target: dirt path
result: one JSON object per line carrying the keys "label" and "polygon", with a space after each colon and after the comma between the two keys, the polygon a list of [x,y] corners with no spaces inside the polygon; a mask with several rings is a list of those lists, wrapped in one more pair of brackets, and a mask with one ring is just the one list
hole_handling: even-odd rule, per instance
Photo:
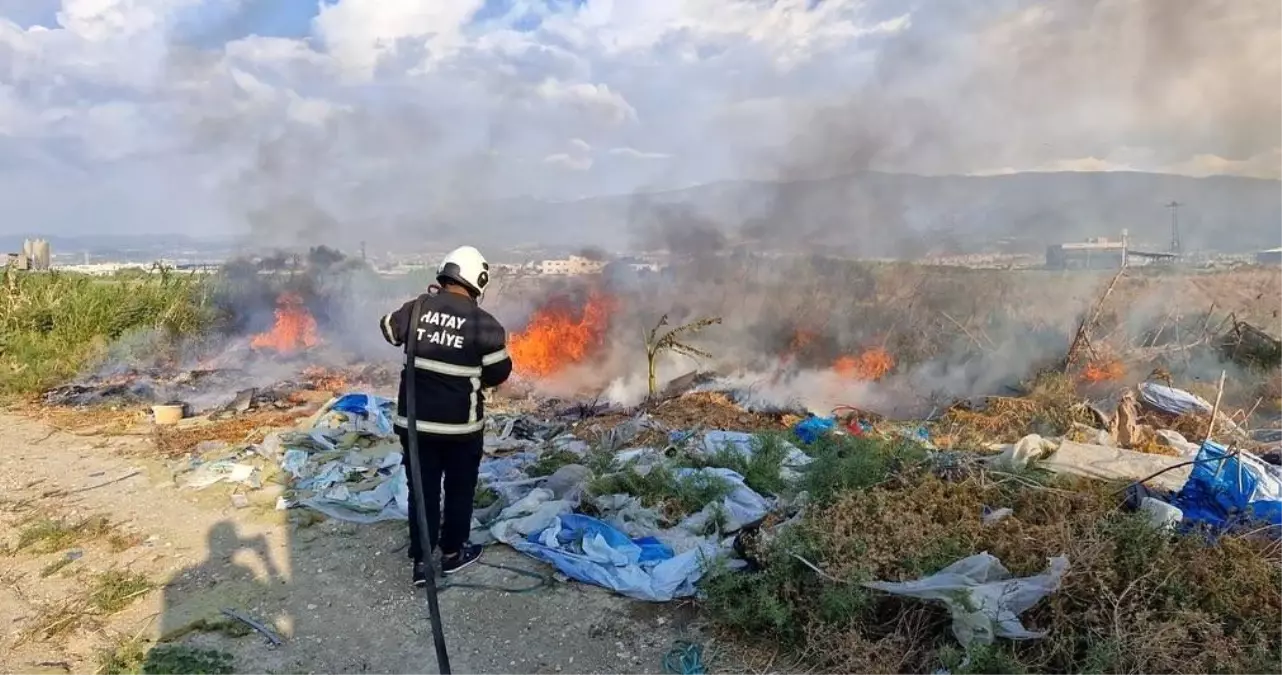
{"label": "dirt path", "polygon": [[[314,522],[302,512],[275,512],[271,490],[253,491],[248,507],[236,508],[222,485],[199,491],[176,487],[163,464],[146,458],[149,441],[138,437],[100,438],[54,433],[40,423],[0,413],[0,543],[24,547],[3,557],[0,579],[0,672],[94,672],[101,664],[100,653],[136,637],[150,641],[164,638],[232,653],[238,672],[435,672],[436,666],[423,596],[409,588],[403,524],[360,526],[330,521]],[[660,672],[663,656],[677,639],[700,639],[690,607],[637,603],[588,586],[559,582],[526,594],[457,588],[444,591],[441,602],[454,672]],[[285,640],[279,648],[219,617],[225,607],[272,626]],[[522,587],[533,580],[481,566],[459,575],[459,581]],[[489,548],[485,560],[543,572],[549,569],[504,547]],[[153,587],[129,586],[127,574],[139,574]],[[109,527],[92,519],[104,515]]]}

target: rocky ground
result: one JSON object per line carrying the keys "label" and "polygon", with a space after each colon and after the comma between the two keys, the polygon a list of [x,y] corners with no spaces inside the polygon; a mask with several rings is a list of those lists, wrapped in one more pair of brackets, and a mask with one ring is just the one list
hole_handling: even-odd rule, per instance
{"label": "rocky ground", "polygon": [[[403,523],[364,526],[312,520],[300,512],[276,512],[271,489],[251,493],[249,504],[235,505],[222,485],[199,491],[177,487],[145,437],[78,436],[17,416],[0,413],[0,541],[7,547],[0,582],[0,670],[7,672],[110,672],[160,639],[230,653],[237,672],[435,672],[436,665],[423,595],[409,587]],[[677,640],[692,639],[705,644],[705,659],[714,660],[715,644],[702,631],[691,605],[638,603],[594,588],[555,580],[548,586],[524,593],[462,588],[444,590],[441,603],[454,672],[661,672],[663,658]],[[521,588],[536,580],[493,567],[477,567],[457,576],[458,581]],[[551,569],[503,547],[489,549],[484,560],[547,574]],[[227,608],[269,626],[284,642],[274,648],[262,635],[220,614]],[[711,666],[736,671],[724,655]]]}

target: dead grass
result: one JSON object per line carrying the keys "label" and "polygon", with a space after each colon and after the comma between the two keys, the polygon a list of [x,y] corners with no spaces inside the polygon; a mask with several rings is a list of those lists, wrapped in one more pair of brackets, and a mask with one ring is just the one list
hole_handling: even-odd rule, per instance
{"label": "dead grass", "polygon": [[88,594],[89,605],[102,612],[111,614],[121,611],[135,600],[153,589],[154,585],[142,574],[120,570],[110,570],[96,576],[90,586]]}
{"label": "dead grass", "polygon": [[297,410],[261,412],[243,415],[204,424],[157,426],[151,434],[157,452],[165,458],[179,457],[188,453],[200,443],[206,441],[221,441],[231,444],[260,442],[270,431],[290,427],[312,413]]}
{"label": "dead grass", "polygon": [[[972,658],[968,669],[985,662],[978,672],[1260,672],[1282,653],[1282,561],[1277,542],[1239,537],[1170,536],[1153,530],[1140,516],[1121,512],[1114,485],[1083,481],[1058,481],[1048,487],[1006,477],[975,474],[959,482],[944,482],[927,471],[900,473],[870,490],[844,491],[773,545],[766,569],[753,573],[716,573],[708,580],[709,608],[722,623],[756,636],[782,640],[815,667],[834,672],[928,672],[942,665],[956,645],[945,610],[935,605],[866,591],[857,583],[869,580],[908,580],[931,574],[965,556],[988,550],[1017,576],[1041,573],[1050,557],[1067,554],[1071,568],[1060,589],[1022,616],[1025,626],[1050,632],[1045,639],[1012,643],[1001,641]],[[1012,507],[1015,514],[987,526],[981,520],[986,508]],[[788,554],[805,556],[845,584],[824,580]]]}
{"label": "dead grass", "polygon": [[[764,414],[750,412],[737,405],[722,392],[695,392],[662,401],[648,410],[649,416],[667,428],[679,430],[693,430],[698,428],[748,432],[775,431],[787,431],[795,420],[782,415]],[[580,424],[576,433],[583,433],[586,439],[600,434],[632,419],[632,415],[610,414],[587,419]],[[646,428],[631,444],[641,446],[666,446],[669,440],[662,431]]]}
{"label": "dead grass", "polygon": [[40,578],[47,578],[57,573],[75,561],[70,556],[63,556],[45,565],[41,570],[39,574]]}
{"label": "dead grass", "polygon": [[75,521],[47,516],[38,516],[28,520],[20,526],[16,543],[8,552],[11,555],[21,552],[36,554],[44,554],[64,551],[77,545],[110,536],[115,532],[109,520],[103,516],[91,516]]}
{"label": "dead grass", "polygon": [[1097,423],[1078,395],[1075,382],[1070,378],[1058,373],[1043,373],[1026,386],[1026,395],[1019,397],[990,397],[983,409],[972,409],[964,405],[953,406],[933,425],[936,434],[931,436],[939,447],[954,449],[983,449],[988,443],[1013,443],[1031,432],[1047,436],[1060,436],[1070,432],[1076,423],[1091,426]]}
{"label": "dead grass", "polygon": [[113,553],[121,553],[140,545],[146,540],[141,534],[135,533],[114,532],[107,537],[107,542],[109,550]]}
{"label": "dead grass", "polygon": [[57,431],[79,435],[117,436],[128,434],[146,421],[147,411],[140,407],[124,407],[94,406],[77,408],[46,405],[36,397],[30,397],[13,404],[12,409],[22,416],[39,421]]}
{"label": "dead grass", "polygon": [[97,626],[102,616],[119,612],[155,587],[144,576],[131,572],[114,570],[98,574],[81,593],[39,606],[35,614],[26,621],[16,637],[19,643],[51,640],[76,630]]}
{"label": "dead grass", "polygon": [[95,622],[94,617],[89,613],[83,598],[75,597],[43,605],[38,608],[36,614],[26,621],[16,637],[19,644],[35,641],[38,642],[47,641],[67,634],[78,629],[92,626]]}

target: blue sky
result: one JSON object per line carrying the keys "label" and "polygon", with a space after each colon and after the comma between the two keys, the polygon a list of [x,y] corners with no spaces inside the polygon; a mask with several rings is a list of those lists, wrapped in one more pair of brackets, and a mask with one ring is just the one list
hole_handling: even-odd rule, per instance
{"label": "blue sky", "polygon": [[341,219],[364,220],[449,212],[473,201],[519,196],[558,200],[663,189],[725,179],[787,179],[871,170],[942,174],[989,174],[1031,170],[1136,170],[1277,177],[1282,162],[1278,81],[1282,74],[1278,3],[1268,0],[1201,0],[1174,16],[1157,0],[1040,1],[1032,0],[481,0],[0,0],[0,197],[19,222],[64,235],[88,229],[125,232],[165,231],[177,222],[219,233],[244,230],[247,214],[278,201],[311,201]]}

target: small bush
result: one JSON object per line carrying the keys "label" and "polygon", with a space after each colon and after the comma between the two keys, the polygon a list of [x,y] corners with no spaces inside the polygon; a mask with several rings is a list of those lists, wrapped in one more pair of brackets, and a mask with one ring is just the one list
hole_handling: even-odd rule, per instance
{"label": "small bush", "polygon": [[644,472],[630,466],[622,471],[593,479],[588,486],[589,493],[596,495],[603,495],[624,493],[639,497],[643,505],[659,509],[670,520],[677,520],[686,515],[700,511],[709,503],[719,502],[733,491],[733,484],[722,478],[702,473],[695,473],[679,477],[674,471],[663,465],[657,465]]}
{"label": "small bush", "polygon": [[719,448],[709,456],[688,458],[687,464],[694,467],[717,467],[730,469],[743,476],[746,485],[759,493],[766,495],[779,495],[788,487],[781,474],[784,462],[787,458],[788,448],[782,435],[774,433],[760,434],[754,438],[751,453],[743,453],[731,446]]}
{"label": "small bush", "polygon": [[572,464],[580,464],[585,460],[574,453],[563,450],[555,450],[543,454],[532,464],[527,468],[526,472],[529,477],[541,477],[553,475],[560,467]]}
{"label": "small bush", "polygon": [[474,496],[473,507],[477,509],[483,509],[493,505],[499,498],[498,493],[493,488],[478,485],[475,491]]}
{"label": "small bush", "polygon": [[142,674],[147,675],[229,675],[235,672],[233,656],[225,651],[198,648],[185,645],[159,645],[148,652],[142,665]]}
{"label": "small bush", "polygon": [[236,673],[232,656],[220,651],[187,646],[183,644],[167,644],[147,651],[143,640],[131,639],[101,650],[97,655],[97,675],[232,675]]}
{"label": "small bush", "polygon": [[802,486],[814,500],[821,503],[829,501],[837,495],[848,491],[870,488],[887,480],[897,472],[923,464],[927,454],[919,444],[907,440],[885,441],[875,438],[843,436],[825,436],[807,448],[816,460],[806,468]]}

